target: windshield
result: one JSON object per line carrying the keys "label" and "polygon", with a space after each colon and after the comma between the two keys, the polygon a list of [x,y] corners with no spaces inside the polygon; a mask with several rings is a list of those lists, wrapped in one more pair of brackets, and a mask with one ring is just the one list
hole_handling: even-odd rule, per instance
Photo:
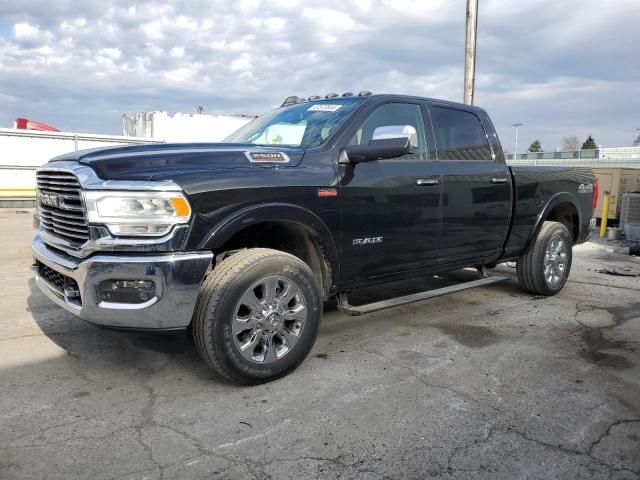
{"label": "windshield", "polygon": [[250,122],[229,136],[225,141],[235,143],[253,143],[257,145],[279,145],[309,148],[319,146],[325,142],[347,119],[360,103],[358,98],[337,98],[324,101],[310,102],[277,109],[266,114]]}

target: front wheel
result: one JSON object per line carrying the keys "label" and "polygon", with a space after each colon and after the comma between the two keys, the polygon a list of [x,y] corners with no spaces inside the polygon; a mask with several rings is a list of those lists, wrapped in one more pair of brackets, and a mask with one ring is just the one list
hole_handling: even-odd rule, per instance
{"label": "front wheel", "polygon": [[566,226],[560,223],[546,220],[536,236],[533,245],[527,253],[519,257],[517,263],[517,274],[520,287],[529,292],[546,296],[554,295],[564,287],[570,272],[572,260],[572,237]]}
{"label": "front wheel", "polygon": [[192,327],[195,344],[202,358],[215,370],[224,377],[234,382],[247,385],[263,383],[285,375],[297,367],[309,353],[316,339],[322,310],[322,294],[316,277],[307,265],[295,256],[275,250],[255,248],[242,251],[225,259],[211,271],[203,283],[195,309]]}

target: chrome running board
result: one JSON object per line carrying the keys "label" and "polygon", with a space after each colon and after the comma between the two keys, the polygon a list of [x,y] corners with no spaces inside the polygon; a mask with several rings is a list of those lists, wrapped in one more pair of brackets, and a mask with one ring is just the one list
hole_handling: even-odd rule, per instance
{"label": "chrome running board", "polygon": [[488,285],[500,282],[508,279],[510,277],[498,276],[492,276],[450,286],[409,295],[394,298],[359,306],[353,306],[349,304],[348,293],[338,293],[338,304],[337,308],[344,313],[353,316],[357,316],[371,313],[395,307],[425,300],[469,289]]}

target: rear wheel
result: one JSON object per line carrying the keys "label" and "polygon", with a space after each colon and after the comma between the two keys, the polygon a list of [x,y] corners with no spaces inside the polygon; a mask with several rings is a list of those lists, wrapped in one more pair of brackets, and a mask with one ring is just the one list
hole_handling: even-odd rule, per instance
{"label": "rear wheel", "polygon": [[566,226],[558,222],[546,221],[536,236],[534,243],[528,252],[517,260],[517,272],[520,287],[529,292],[546,296],[554,295],[564,287],[570,272],[572,260],[572,238]]}
{"label": "rear wheel", "polygon": [[237,383],[246,384],[258,384],[278,378],[290,372],[300,364],[309,353],[315,341],[322,312],[322,296],[316,277],[307,265],[296,257],[279,251],[267,249],[248,249],[233,255],[216,266],[203,283],[195,310],[192,328],[195,342],[200,355],[210,366],[224,377]]}

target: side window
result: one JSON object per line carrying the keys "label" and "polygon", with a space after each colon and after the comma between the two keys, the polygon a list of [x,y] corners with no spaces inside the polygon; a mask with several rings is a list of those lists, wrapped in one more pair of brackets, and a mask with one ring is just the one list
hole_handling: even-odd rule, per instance
{"label": "side window", "polygon": [[364,122],[350,141],[350,145],[366,145],[372,140],[388,138],[408,137],[418,153],[423,159],[427,151],[425,130],[422,112],[420,106],[415,104],[391,103],[380,106],[374,110]]}
{"label": "side window", "polygon": [[483,126],[478,117],[472,113],[464,111],[442,107],[433,107],[432,111],[434,116],[436,144],[439,160],[480,160],[493,161],[491,151]]}

